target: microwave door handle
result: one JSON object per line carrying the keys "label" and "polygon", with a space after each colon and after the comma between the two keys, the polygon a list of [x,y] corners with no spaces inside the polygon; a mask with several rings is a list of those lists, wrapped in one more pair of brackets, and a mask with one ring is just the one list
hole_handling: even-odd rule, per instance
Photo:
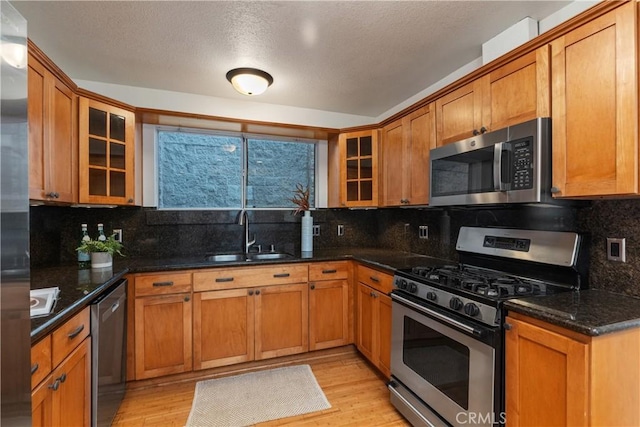
{"label": "microwave door handle", "polygon": [[506,191],[510,190],[511,184],[511,145],[506,142],[496,143],[494,147],[494,172],[493,176],[494,180],[494,191]]}

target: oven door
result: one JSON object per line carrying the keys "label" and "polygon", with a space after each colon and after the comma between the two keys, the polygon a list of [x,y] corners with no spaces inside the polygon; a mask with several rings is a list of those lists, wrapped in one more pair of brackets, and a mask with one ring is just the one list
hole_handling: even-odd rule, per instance
{"label": "oven door", "polygon": [[[392,292],[392,338],[391,375],[451,425],[469,424],[490,426],[499,419],[499,414],[495,414],[496,348],[482,341],[491,341],[489,335],[499,333],[493,329],[451,318],[438,309],[431,309]],[[412,412],[418,412],[430,422],[424,425],[438,425],[439,420],[419,408],[411,408]]]}

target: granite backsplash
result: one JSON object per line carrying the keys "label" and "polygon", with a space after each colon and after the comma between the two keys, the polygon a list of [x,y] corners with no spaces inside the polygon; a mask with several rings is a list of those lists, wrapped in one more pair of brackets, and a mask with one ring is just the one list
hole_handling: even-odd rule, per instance
{"label": "granite backsplash", "polygon": [[[524,228],[561,231],[577,231],[590,234],[591,245],[590,286],[640,297],[640,261],[637,257],[640,241],[640,200],[593,201],[588,207],[570,208],[521,206],[505,208],[447,208],[321,209],[313,211],[314,223],[320,225],[320,235],[314,238],[314,248],[358,247],[383,248],[456,260],[455,244],[460,226],[490,226]],[[134,257],[152,257],[165,258],[242,250],[243,227],[237,224],[238,211],[162,211],[150,208],[79,208],[48,206],[34,206],[30,208],[31,244],[31,261],[33,266],[52,266],[75,262],[81,223],[88,223],[90,235],[95,236],[98,222],[104,223],[107,233],[116,228],[123,229],[126,256]],[[249,211],[250,233],[264,249],[273,243],[278,251],[297,253],[300,249],[300,217],[291,215],[291,211]],[[605,237],[627,237],[627,263],[614,263],[606,260]],[[429,239],[418,239],[418,228],[421,224],[429,226]],[[337,224],[344,224],[344,236],[336,236]]]}

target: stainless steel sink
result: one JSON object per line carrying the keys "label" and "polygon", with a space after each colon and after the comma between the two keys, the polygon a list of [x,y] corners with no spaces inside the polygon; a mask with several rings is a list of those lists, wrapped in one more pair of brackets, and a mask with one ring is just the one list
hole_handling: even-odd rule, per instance
{"label": "stainless steel sink", "polygon": [[246,260],[245,254],[239,253],[232,253],[228,254],[219,254],[209,255],[205,257],[205,260],[211,262],[237,262]]}
{"label": "stainless steel sink", "polygon": [[263,252],[259,253],[251,253],[247,254],[239,253],[217,254],[209,255],[205,256],[205,260],[211,262],[232,262],[253,261],[270,260],[293,259],[294,256],[286,253],[272,252]]}
{"label": "stainless steel sink", "polygon": [[271,260],[290,259],[294,259],[293,255],[285,253],[267,252],[260,253],[251,253],[247,254],[247,262],[252,260],[256,261],[261,260]]}

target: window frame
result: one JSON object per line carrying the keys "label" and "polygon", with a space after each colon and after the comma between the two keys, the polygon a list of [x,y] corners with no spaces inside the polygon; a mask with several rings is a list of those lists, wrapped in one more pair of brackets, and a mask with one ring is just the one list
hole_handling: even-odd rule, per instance
{"label": "window frame", "polygon": [[[155,208],[164,211],[237,211],[241,209],[252,211],[266,210],[279,211],[290,211],[296,207],[255,207],[247,206],[246,196],[248,179],[248,164],[247,147],[249,139],[262,139],[266,140],[312,144],[314,145],[314,197],[315,205],[311,210],[327,207],[328,189],[328,141],[321,140],[252,133],[216,130],[177,126],[142,124],[142,145],[141,149],[142,159],[142,206]],[[160,131],[177,132],[185,132],[242,138],[241,145],[242,178],[241,195],[242,207],[159,207],[158,136]]]}

